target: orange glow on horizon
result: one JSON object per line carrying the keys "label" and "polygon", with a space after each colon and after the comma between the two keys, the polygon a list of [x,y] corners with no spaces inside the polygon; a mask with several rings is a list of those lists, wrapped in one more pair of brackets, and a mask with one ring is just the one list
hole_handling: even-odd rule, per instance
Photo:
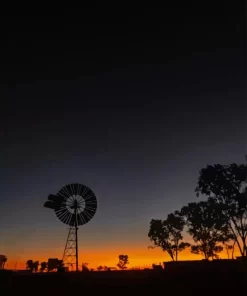
{"label": "orange glow on horizon", "polygon": [[[118,262],[118,254],[127,254],[129,257],[129,261],[128,268],[139,267],[141,268],[146,267],[150,267],[153,263],[157,264],[162,263],[166,261],[172,261],[168,254],[160,249],[153,249],[149,250],[133,248],[123,248],[119,247],[114,250],[102,250],[102,254],[95,251],[84,251],[84,255],[81,251],[79,257],[79,264],[81,265],[83,261],[89,263],[88,267],[95,269],[100,265],[112,267],[115,267]],[[7,256],[8,260],[6,266],[7,269],[26,269],[26,261],[30,259],[41,262],[46,261],[50,258],[56,258],[60,259],[62,252],[58,252],[50,252],[50,254],[43,254],[35,252],[28,254],[23,255],[19,257],[11,256]],[[179,253],[178,260],[200,260],[204,258],[199,255],[192,254],[189,249]],[[227,254],[225,251],[220,254],[220,259],[227,258]],[[240,256],[238,251],[236,248],[235,256]]]}

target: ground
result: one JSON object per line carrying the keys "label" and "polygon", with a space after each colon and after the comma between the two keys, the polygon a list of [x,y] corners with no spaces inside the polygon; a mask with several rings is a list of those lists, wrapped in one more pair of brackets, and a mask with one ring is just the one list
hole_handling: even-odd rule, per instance
{"label": "ground", "polygon": [[242,294],[246,288],[247,278],[246,273],[240,272],[230,273],[224,272],[218,273],[214,272],[206,273],[202,272],[198,273],[192,273],[188,272],[167,274],[167,272],[149,270],[151,271],[139,271],[95,272],[90,272],[86,274],[81,273],[77,274],[73,273],[31,274],[0,274],[1,290],[5,292],[3,295],[43,295],[47,296],[52,295],[70,295],[74,293],[78,295],[89,293],[105,295],[105,293],[114,295],[130,293],[140,293],[152,295],[155,293],[177,295],[200,295],[231,295]]}

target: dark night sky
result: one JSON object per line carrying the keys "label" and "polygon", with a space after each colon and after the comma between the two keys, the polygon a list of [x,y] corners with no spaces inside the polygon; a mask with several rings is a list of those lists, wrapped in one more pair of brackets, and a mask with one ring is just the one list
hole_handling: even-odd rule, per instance
{"label": "dark night sky", "polygon": [[50,254],[53,247],[60,254],[65,242],[66,227],[60,224],[52,212],[42,207],[48,193],[55,193],[63,186],[71,182],[84,183],[94,190],[98,199],[99,207],[95,218],[81,230],[81,248],[89,252],[89,247],[96,252],[103,249],[136,248],[146,250],[149,244],[147,235],[150,218],[165,218],[166,214],[181,207],[188,202],[196,199],[194,192],[199,170],[207,164],[219,163],[226,164],[234,162],[243,163],[246,150],[246,125],[244,39],[243,29],[237,15],[212,14],[192,16],[173,9],[155,20],[144,17],[129,16],[121,23],[111,22],[107,25],[105,20],[95,17],[89,21],[84,17],[71,19],[66,17],[54,18],[35,17],[27,20],[8,17],[3,30],[1,56],[1,81],[0,90],[1,102],[1,164],[0,168],[1,180],[0,251],[18,259],[27,252]]}

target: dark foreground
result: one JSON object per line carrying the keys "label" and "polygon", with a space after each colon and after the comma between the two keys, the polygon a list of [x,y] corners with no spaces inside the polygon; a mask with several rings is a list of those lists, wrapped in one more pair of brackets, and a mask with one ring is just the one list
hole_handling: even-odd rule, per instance
{"label": "dark foreground", "polygon": [[74,296],[86,294],[99,295],[119,295],[139,293],[153,295],[157,293],[164,295],[235,295],[247,295],[247,277],[245,272],[237,272],[233,273],[227,272],[208,272],[192,273],[188,272],[178,273],[168,273],[164,271],[151,271],[96,272],[82,273],[67,273],[33,274],[0,273],[1,295],[55,295],[70,295],[75,292]]}

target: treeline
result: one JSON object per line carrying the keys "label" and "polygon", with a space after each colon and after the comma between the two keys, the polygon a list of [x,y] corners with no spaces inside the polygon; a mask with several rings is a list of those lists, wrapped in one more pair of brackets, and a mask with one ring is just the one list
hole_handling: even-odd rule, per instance
{"label": "treeline", "polygon": [[[39,272],[37,271],[43,272],[45,271],[50,272],[56,270],[60,270],[64,268],[64,264],[63,260],[53,259],[48,259],[48,261],[39,263],[39,261],[29,260],[27,260],[26,265],[26,269],[31,271],[32,272]],[[127,264],[129,264],[129,259],[128,255],[120,254],[118,257],[118,262],[115,266],[121,270],[123,270],[127,269]],[[89,263],[82,263],[81,268],[82,266],[82,271],[94,271],[94,269],[89,269],[88,264]],[[112,269],[111,267],[103,266],[98,266],[97,269],[99,271],[108,271]],[[74,265],[72,264],[68,264],[72,266]]]}
{"label": "treeline", "polygon": [[27,260],[26,265],[26,269],[31,271],[32,272],[36,272],[40,271],[42,272],[47,271],[49,272],[54,270],[55,269],[57,270],[62,268],[64,267],[63,260],[54,259],[50,259],[46,262],[42,262],[40,264],[39,261],[29,260]]}
{"label": "treeline", "polygon": [[[197,202],[192,202],[173,213],[169,214],[165,220],[152,219],[150,223],[150,227],[148,235],[154,245],[150,248],[159,247],[164,251],[168,253],[173,261],[177,261],[179,253],[187,248],[194,254],[199,254],[203,255],[205,259],[215,258],[219,258],[219,254],[225,248],[229,258],[233,257],[234,247],[237,247],[242,257],[247,257],[247,188],[246,184],[247,170],[247,166],[234,164],[226,165],[221,165],[217,164],[212,166],[210,165],[200,170],[197,186],[195,190],[197,197],[205,196],[207,199]],[[188,232],[193,240],[193,244],[183,241],[184,232]]]}

